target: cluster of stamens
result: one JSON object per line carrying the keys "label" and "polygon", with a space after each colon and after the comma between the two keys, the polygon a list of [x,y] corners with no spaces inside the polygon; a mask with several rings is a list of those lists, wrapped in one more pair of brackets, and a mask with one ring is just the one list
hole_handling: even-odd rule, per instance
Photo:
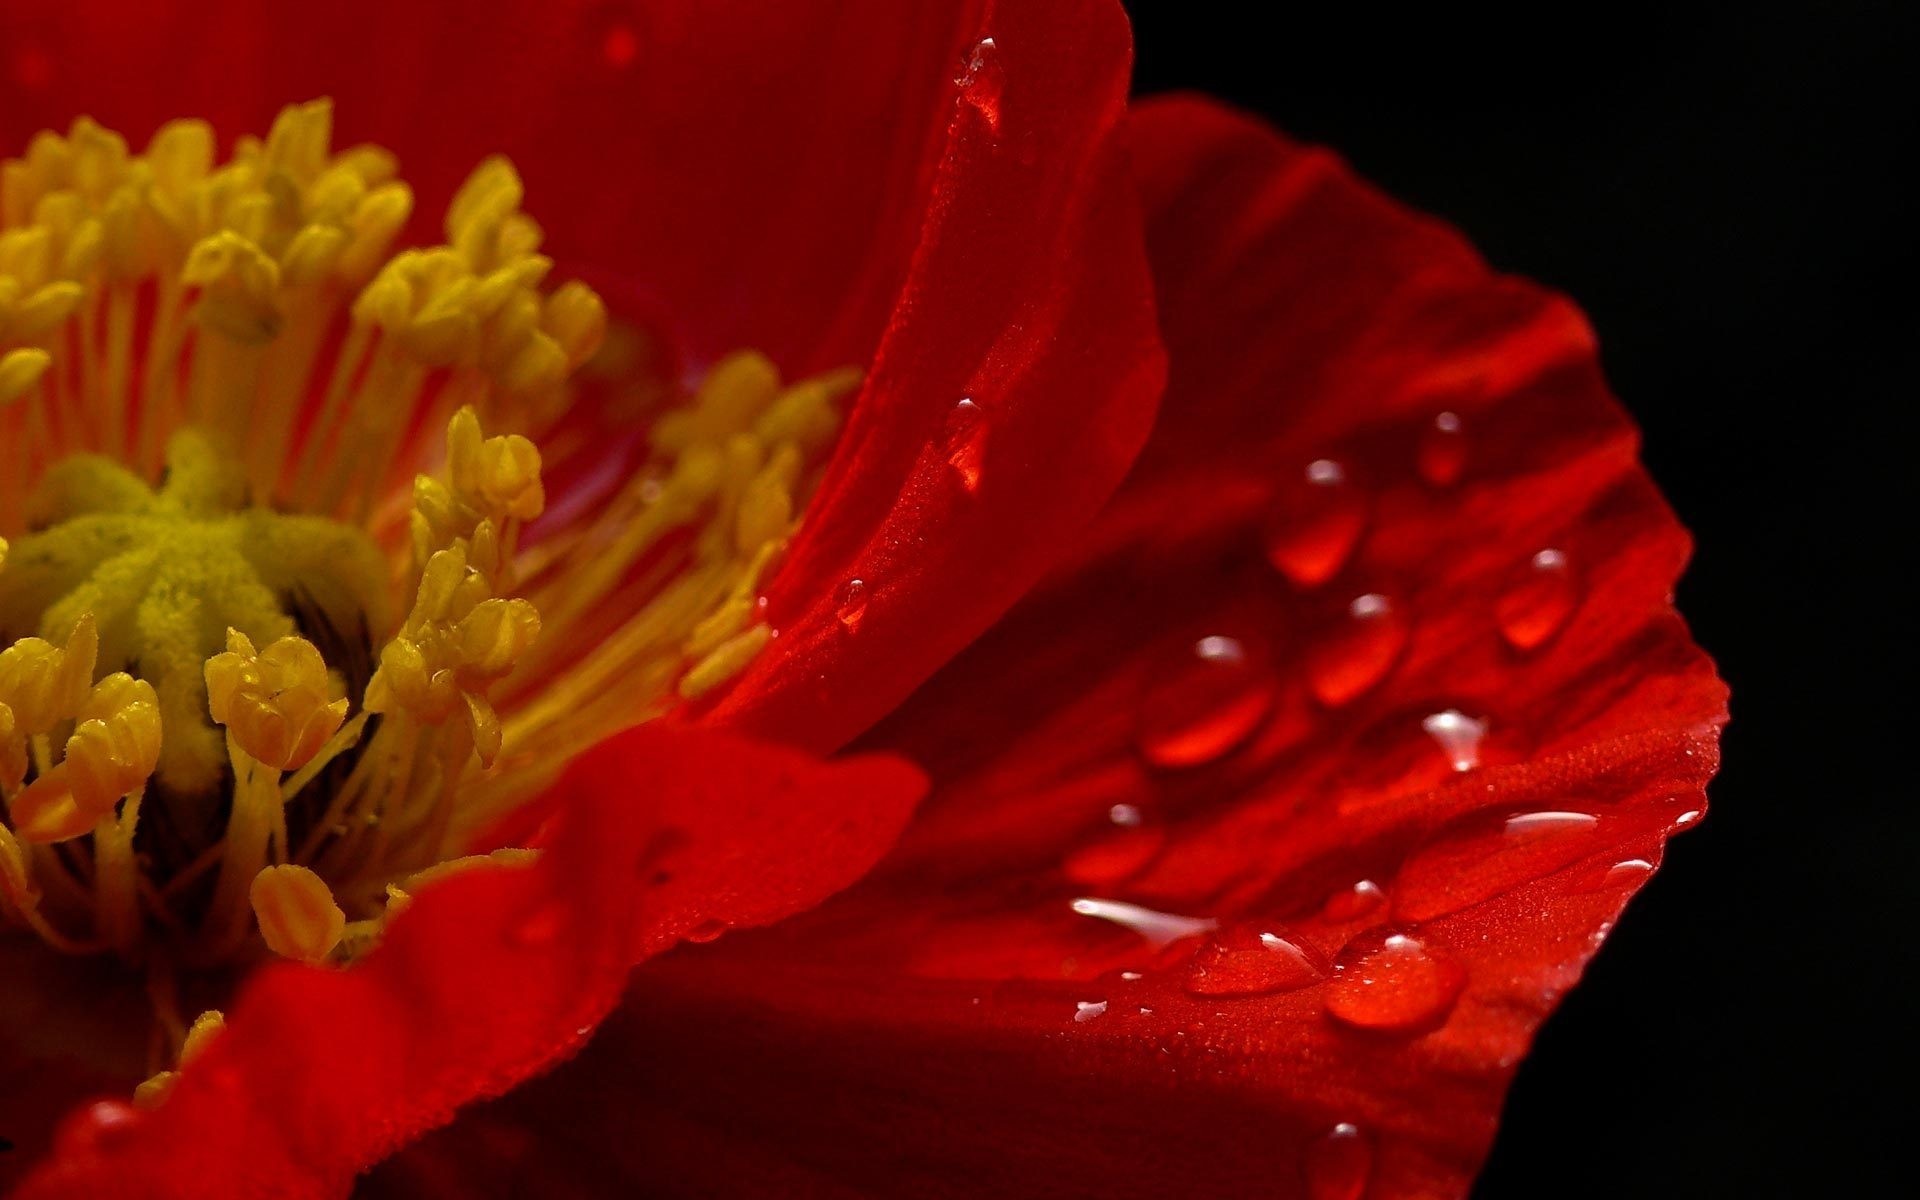
{"label": "cluster of stamens", "polygon": [[[451,200],[442,246],[393,251],[414,205],[392,155],[374,146],[333,151],[330,106],[318,101],[285,110],[265,139],[241,139],[224,163],[204,122],[170,122],[140,152],[85,118],[0,167],[0,534],[0,665],[0,917],[64,952],[109,952],[168,977],[269,952],[311,963],[343,963],[366,951],[420,883],[462,866],[473,835],[549,784],[570,757],[604,736],[718,689],[772,641],[759,592],[802,516],[860,372],[846,368],[786,385],[766,357],[746,351],[715,362],[691,392],[634,366],[646,344],[580,283],[545,286],[552,268],[510,163],[488,159]],[[176,1063],[218,1032],[217,1012],[191,1027],[166,1013]],[[564,521],[537,528],[554,470],[579,483]],[[164,1099],[171,1071],[142,1088],[145,1101]]]}

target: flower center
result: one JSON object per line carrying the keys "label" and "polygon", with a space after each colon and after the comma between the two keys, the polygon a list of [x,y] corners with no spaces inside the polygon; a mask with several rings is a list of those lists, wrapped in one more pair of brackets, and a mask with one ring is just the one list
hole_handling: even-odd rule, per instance
{"label": "flower center", "polygon": [[[482,163],[450,203],[443,246],[393,251],[414,203],[391,154],[374,146],[334,151],[326,101],[287,108],[265,139],[241,139],[228,162],[216,163],[212,130],[196,120],[165,125],[142,153],[83,117],[66,137],[44,132],[0,174],[0,536],[0,656],[0,923],[22,924],[61,951],[109,952],[168,974],[273,952],[309,961],[347,961],[370,945],[422,872],[447,870],[480,831],[551,782],[569,758],[598,739],[726,683],[771,641],[758,590],[803,513],[860,372],[849,368],[785,386],[769,361],[749,351],[720,360],[691,392],[635,366],[647,344],[578,282],[546,288],[551,268],[510,163]],[[553,479],[565,500],[542,520]]]}

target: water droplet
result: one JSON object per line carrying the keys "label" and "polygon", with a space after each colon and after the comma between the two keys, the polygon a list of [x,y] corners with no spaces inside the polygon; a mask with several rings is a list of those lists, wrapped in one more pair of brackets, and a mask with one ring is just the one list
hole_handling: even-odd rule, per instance
{"label": "water droplet", "polygon": [[1001,103],[1005,87],[1005,72],[1000,60],[999,49],[994,37],[984,37],[973,45],[955,79],[963,98],[984,117],[991,129],[997,131],[1001,121]]}
{"label": "water droplet", "polygon": [[1316,984],[1326,977],[1330,968],[1319,951],[1284,934],[1255,926],[1237,925],[1216,934],[1200,947],[1192,960],[1184,986],[1190,994],[1206,996],[1258,996],[1293,991]]}
{"label": "water droplet", "polygon": [[987,427],[984,411],[972,398],[961,399],[947,415],[942,432],[942,448],[949,464],[965,489],[970,493],[978,489]]}
{"label": "water droplet", "polygon": [[1377,883],[1369,879],[1362,879],[1348,889],[1332,895],[1323,907],[1322,915],[1329,921],[1344,922],[1358,920],[1379,910],[1387,899],[1385,890]]}
{"label": "water droplet", "polygon": [[1200,918],[1167,913],[1120,901],[1094,898],[1077,898],[1070,904],[1074,912],[1119,924],[1136,932],[1157,950],[1182,939],[1210,932],[1217,928],[1218,922],[1211,918]]}
{"label": "water droplet", "polygon": [[1302,1166],[1308,1200],[1362,1200],[1372,1173],[1374,1152],[1370,1141],[1354,1123],[1341,1122],[1307,1148]]}
{"label": "water droplet", "polygon": [[841,588],[835,615],[843,629],[849,633],[856,632],[864,617],[867,605],[867,585],[861,578],[849,578]]}
{"label": "water droplet", "polygon": [[1143,757],[1156,766],[1173,768],[1197,766],[1217,760],[1246,740],[1273,711],[1278,684],[1268,664],[1251,653],[1237,638],[1208,636],[1163,658],[1147,682],[1139,708],[1138,744]]}
{"label": "water droplet", "polygon": [[1572,884],[1570,890],[1579,893],[1591,893],[1635,886],[1653,873],[1655,864],[1644,858],[1630,858],[1617,862],[1603,865],[1585,873]]}
{"label": "water droplet", "polygon": [[1351,601],[1342,620],[1323,633],[1307,653],[1307,664],[1310,686],[1316,698],[1327,707],[1340,707],[1369,691],[1390,675],[1406,646],[1409,634],[1408,623],[1386,596],[1370,592]]}
{"label": "water droplet", "polygon": [[1409,1035],[1429,1031],[1443,1024],[1466,985],[1466,970],[1447,955],[1411,935],[1392,933],[1380,938],[1362,938],[1342,952],[1325,1002],[1329,1015],[1350,1026],[1371,1031]]}
{"label": "water droplet", "polygon": [[619,69],[630,66],[637,56],[639,45],[635,31],[629,25],[617,24],[609,27],[602,38],[601,49],[602,58],[609,66]]}
{"label": "water droplet", "polygon": [[1127,970],[1119,973],[1121,979],[1128,981],[1136,981],[1144,977],[1141,972]]}
{"label": "water droplet", "polygon": [[1592,852],[1600,818],[1587,812],[1538,811],[1503,817],[1478,815],[1463,819],[1412,855],[1402,867],[1394,887],[1393,909],[1396,915],[1409,921],[1423,921],[1464,909],[1571,865]]}
{"label": "water droplet", "polygon": [[1105,1014],[1108,1008],[1108,1000],[1084,1001],[1076,1002],[1076,1011],[1073,1018],[1076,1023],[1084,1023],[1095,1019]]}
{"label": "water droplet", "polygon": [[1537,552],[1518,574],[1510,587],[1498,598],[1495,608],[1496,617],[1503,636],[1515,649],[1525,652],[1539,647],[1560,631],[1576,607],[1579,598],[1577,585],[1564,552],[1550,548]]}
{"label": "water droplet", "polygon": [[1464,472],[1468,448],[1462,418],[1454,411],[1444,411],[1439,413],[1424,427],[1416,454],[1416,469],[1421,478],[1435,488],[1449,487],[1458,482]]}
{"label": "water droplet", "polygon": [[1438,744],[1456,772],[1466,772],[1476,769],[1480,764],[1480,747],[1489,726],[1484,719],[1470,717],[1457,709],[1448,709],[1423,718],[1422,727]]}
{"label": "water droplet", "polygon": [[1092,885],[1108,885],[1130,878],[1145,869],[1158,855],[1166,843],[1166,831],[1158,825],[1149,823],[1144,812],[1132,804],[1115,804],[1107,811],[1109,826],[1090,842],[1073,850],[1063,861],[1062,868],[1067,877],[1077,883]]}
{"label": "water droplet", "polygon": [[1686,829],[1699,821],[1703,814],[1699,809],[1685,811],[1675,817],[1670,826],[1671,830],[1675,832]]}
{"label": "water droplet", "polygon": [[1273,501],[1266,527],[1265,550],[1270,563],[1297,587],[1313,588],[1335,577],[1350,559],[1368,524],[1370,505],[1366,494],[1349,480],[1345,468],[1335,460],[1319,459],[1308,465],[1300,479],[1284,486]]}
{"label": "water droplet", "polygon": [[696,943],[710,943],[722,936],[729,928],[729,922],[716,919],[708,919],[700,922],[687,930],[683,935],[686,941]]}

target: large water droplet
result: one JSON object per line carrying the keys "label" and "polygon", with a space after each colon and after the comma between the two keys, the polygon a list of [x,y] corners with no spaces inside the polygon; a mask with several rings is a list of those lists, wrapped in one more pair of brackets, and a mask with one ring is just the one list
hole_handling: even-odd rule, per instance
{"label": "large water droplet", "polygon": [[1374,1152],[1370,1141],[1354,1123],[1341,1122],[1307,1148],[1302,1168],[1309,1200],[1362,1200],[1372,1173]]}
{"label": "large water droplet", "polygon": [[1555,636],[1566,623],[1578,603],[1579,589],[1564,551],[1548,548],[1535,554],[1496,601],[1495,615],[1503,636],[1515,649],[1525,652],[1537,648]]}
{"label": "large water droplet", "polygon": [[1269,664],[1249,651],[1238,639],[1218,635],[1205,637],[1164,657],[1153,669],[1141,698],[1136,737],[1142,757],[1156,766],[1172,768],[1197,766],[1219,759],[1247,739],[1273,711],[1278,685]]}
{"label": "large water droplet", "polygon": [[1334,460],[1322,459],[1310,463],[1299,480],[1281,489],[1274,500],[1266,526],[1265,550],[1271,564],[1297,586],[1312,589],[1335,576],[1351,557],[1368,524],[1371,506],[1365,493],[1349,480],[1344,466]]}
{"label": "large water droplet", "polygon": [[955,80],[964,100],[984,117],[990,128],[997,131],[1001,121],[1001,104],[1005,87],[1005,71],[1000,59],[999,47],[993,37],[985,37],[976,42],[969,51]]}
{"label": "large water droplet", "polygon": [[1162,912],[1126,902],[1095,898],[1077,898],[1070,904],[1074,912],[1119,924],[1137,933],[1157,950],[1182,939],[1210,932],[1217,928],[1218,922],[1211,918],[1200,918]]}
{"label": "large water droplet", "polygon": [[1361,919],[1379,910],[1386,902],[1387,894],[1379,884],[1369,879],[1361,879],[1346,890],[1334,893],[1323,906],[1322,915],[1328,920],[1334,922],[1347,922]]}
{"label": "large water droplet", "polygon": [[1095,1019],[1105,1014],[1108,1009],[1108,1001],[1104,1000],[1097,1001],[1082,1001],[1076,1002],[1076,1011],[1073,1018],[1076,1023],[1084,1023]]}
{"label": "large water droplet", "polygon": [[856,632],[864,617],[867,605],[867,585],[861,578],[850,578],[841,588],[835,615],[842,628],[849,633]]}
{"label": "large water droplet", "polygon": [[1467,459],[1468,447],[1462,418],[1454,411],[1439,412],[1424,428],[1416,453],[1416,469],[1421,478],[1431,486],[1439,488],[1449,487],[1458,482],[1464,472]]}
{"label": "large water droplet", "polygon": [[1380,938],[1362,938],[1343,951],[1337,964],[1337,974],[1327,990],[1326,1007],[1330,1016],[1352,1027],[1378,1032],[1408,1035],[1430,1031],[1444,1022],[1464,989],[1467,977],[1465,969],[1442,951],[1411,935],[1392,933]]}
{"label": "large water droplet", "polygon": [[1330,707],[1342,706],[1374,688],[1389,675],[1406,647],[1409,631],[1407,622],[1387,596],[1370,592],[1351,601],[1341,621],[1324,631],[1306,654],[1310,686],[1317,700]]}
{"label": "large water droplet", "polygon": [[1463,819],[1412,855],[1403,865],[1394,885],[1394,914],[1409,921],[1423,921],[1469,907],[1568,866],[1592,852],[1600,819],[1591,813],[1556,810],[1529,812],[1511,816],[1479,815]]}
{"label": "large water droplet", "polygon": [[978,489],[987,430],[986,413],[974,400],[968,397],[961,399],[947,415],[942,432],[942,450],[949,464],[965,489],[970,492]]}
{"label": "large water droplet", "polygon": [[1274,929],[1238,924],[1216,934],[1200,947],[1190,965],[1184,987],[1191,994],[1205,996],[1259,996],[1298,990],[1316,984],[1327,976],[1331,967],[1316,949]]}
{"label": "large water droplet", "polygon": [[1480,747],[1489,726],[1484,719],[1470,717],[1457,709],[1448,709],[1430,715],[1423,719],[1422,728],[1433,738],[1456,772],[1472,771],[1480,765]]}
{"label": "large water droplet", "polygon": [[1109,885],[1136,876],[1151,863],[1166,843],[1166,832],[1158,823],[1149,821],[1145,813],[1134,804],[1114,804],[1107,812],[1108,825],[1088,843],[1073,850],[1063,861],[1062,870],[1073,882],[1090,885]]}

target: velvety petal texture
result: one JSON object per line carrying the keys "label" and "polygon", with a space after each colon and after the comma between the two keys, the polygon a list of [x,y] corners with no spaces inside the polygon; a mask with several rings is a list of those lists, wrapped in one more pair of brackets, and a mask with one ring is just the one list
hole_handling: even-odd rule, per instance
{"label": "velvety petal texture", "polygon": [[531,866],[479,865],[422,888],[377,951],[348,971],[277,964],[250,977],[222,1035],[187,1070],[167,1103],[148,1114],[108,1100],[69,1117],[50,1162],[18,1193],[23,1198],[319,1196],[343,1195],[352,1177],[474,1098],[496,1095],[580,1047],[617,1000],[631,965],[684,939],[710,940],[732,925],[757,925],[810,906],[862,874],[895,838],[925,786],[914,767],[882,755],[830,764],[712,732],[649,726],[609,742],[576,764],[565,780],[541,857]]}
{"label": "velvety petal texture", "polygon": [[1055,578],[868,739],[929,765],[937,790],[901,845],[863,884],[794,922],[651,963],[590,1055],[423,1144],[387,1176],[473,1195],[467,1160],[526,1177],[559,1159],[576,1194],[918,1196],[1304,1196],[1317,1200],[1464,1195],[1491,1141],[1504,1091],[1533,1034],[1660,861],[1665,839],[1701,816],[1725,692],[1670,605],[1689,544],[1635,459],[1635,431],[1605,390],[1588,325],[1564,299],[1490,271],[1458,236],[1362,185],[1335,159],[1207,102],[1177,97],[1143,104],[1129,121],[1172,366],[1171,391],[1141,465],[1089,537],[1077,567]]}

